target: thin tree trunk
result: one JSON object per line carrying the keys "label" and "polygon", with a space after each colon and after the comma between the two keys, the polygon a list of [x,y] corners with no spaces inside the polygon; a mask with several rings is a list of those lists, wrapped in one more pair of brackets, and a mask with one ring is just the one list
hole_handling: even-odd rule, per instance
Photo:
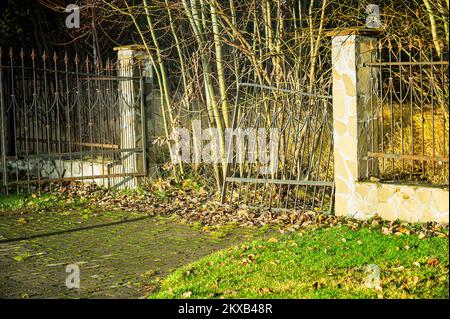
{"label": "thin tree trunk", "polygon": [[436,22],[435,16],[433,10],[429,1],[427,0],[423,0],[423,2],[427,10],[429,17],[433,42],[437,53],[440,57],[441,53],[441,46],[439,42],[438,37]]}
{"label": "thin tree trunk", "polygon": [[216,9],[212,3],[210,5],[212,28],[213,32],[216,57],[217,74],[221,99],[222,110],[222,114],[224,121],[225,127],[228,128],[230,127],[229,123],[229,119],[228,102],[226,88],[225,79],[225,75],[223,63],[222,50],[222,43],[221,43],[219,26],[216,13]]}

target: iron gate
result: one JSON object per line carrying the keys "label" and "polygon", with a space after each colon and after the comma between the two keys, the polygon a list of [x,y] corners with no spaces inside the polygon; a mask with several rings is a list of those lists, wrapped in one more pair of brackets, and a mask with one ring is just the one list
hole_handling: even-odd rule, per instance
{"label": "iron gate", "polygon": [[[231,159],[224,182],[221,201],[230,203],[242,201],[249,206],[255,207],[266,207],[280,209],[297,209],[331,213],[333,208],[334,188],[333,158],[332,97],[327,95],[309,94],[297,91],[244,83],[239,85],[233,117],[233,130],[253,128],[260,129],[276,129],[277,135],[276,147],[269,141],[262,147],[264,152],[272,153],[274,161],[270,162],[274,167],[265,173],[261,172],[261,158],[250,161],[249,156],[253,159],[263,154],[254,155],[249,149],[249,142],[245,143],[243,154],[248,157],[243,160],[238,158],[236,152],[232,152],[232,139],[228,146],[228,153],[232,154]],[[267,132],[262,140],[257,139],[258,143],[269,137]]]}
{"label": "iron gate", "polygon": [[33,51],[27,55],[22,49],[18,55],[12,49],[6,54],[0,50],[0,134],[1,158],[0,171],[2,183],[1,191],[7,193],[13,190],[40,190],[45,185],[50,185],[54,182],[83,181],[94,182],[107,186],[126,185],[133,178],[145,175],[145,137],[144,86],[140,66],[109,61],[103,62],[79,56],[38,55]]}

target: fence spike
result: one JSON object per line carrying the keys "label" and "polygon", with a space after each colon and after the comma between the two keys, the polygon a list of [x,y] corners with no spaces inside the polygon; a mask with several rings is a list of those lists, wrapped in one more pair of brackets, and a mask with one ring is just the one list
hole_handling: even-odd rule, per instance
{"label": "fence spike", "polygon": [[23,46],[20,51],[20,55],[22,62],[24,59],[24,54],[25,56],[24,51]]}
{"label": "fence spike", "polygon": [[64,58],[65,65],[69,64],[68,63],[68,56],[67,51],[65,51]]}
{"label": "fence spike", "polygon": [[35,49],[33,48],[31,52],[31,56],[30,54],[32,61],[34,61],[36,56]]}

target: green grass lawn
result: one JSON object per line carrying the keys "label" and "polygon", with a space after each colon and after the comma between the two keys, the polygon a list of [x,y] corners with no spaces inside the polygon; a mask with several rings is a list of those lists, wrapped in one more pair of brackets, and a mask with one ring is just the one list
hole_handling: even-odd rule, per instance
{"label": "green grass lawn", "polygon": [[68,204],[65,199],[55,194],[49,193],[51,194],[43,194],[39,195],[35,194],[9,194],[11,195],[0,194],[0,213],[3,211],[15,212],[23,210],[31,211],[39,209],[44,209],[51,208],[59,206],[64,206],[77,205],[83,203],[78,199]]}
{"label": "green grass lawn", "polygon": [[[345,225],[329,228],[293,233],[264,241],[257,241],[213,254],[194,263],[177,270],[168,277],[155,285],[156,292],[150,294],[148,298],[384,298],[448,298],[449,280],[449,245],[448,238],[433,237],[421,239],[416,235],[383,235],[379,229],[361,228],[353,231]],[[381,288],[375,289],[367,288],[365,284],[367,276],[366,268],[370,264],[376,264],[380,270]]]}

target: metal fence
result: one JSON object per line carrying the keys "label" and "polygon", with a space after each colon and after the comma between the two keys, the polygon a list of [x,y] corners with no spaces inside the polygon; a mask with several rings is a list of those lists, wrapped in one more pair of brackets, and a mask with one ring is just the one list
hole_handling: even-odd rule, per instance
{"label": "metal fence", "polygon": [[[140,154],[144,151],[143,139],[132,147],[127,146],[127,130],[124,130],[123,115],[128,109],[136,109],[141,114],[143,88],[141,76],[129,77],[123,75],[132,73],[119,67],[118,63],[109,60],[104,62],[85,57],[54,54],[50,56],[44,53],[39,55],[35,52],[13,51],[5,52],[0,49],[0,129],[1,161],[0,170],[3,192],[27,190],[40,190],[43,185],[53,182],[65,182],[77,180],[89,180],[107,185],[115,177],[141,176],[144,172],[120,166],[124,158]],[[135,130],[143,130],[143,125],[136,125]],[[136,132],[128,132],[130,136]]]}
{"label": "metal fence", "polygon": [[[222,195],[222,201],[230,203],[234,202],[247,204],[248,206],[284,209],[296,209],[316,211],[330,213],[333,208],[334,177],[333,172],[333,143],[332,110],[331,96],[317,95],[304,93],[297,91],[244,83],[239,85],[233,117],[233,129],[242,128],[268,129],[273,128],[278,129],[278,140],[275,148],[269,148],[270,140],[263,151],[271,152],[276,151],[272,156],[271,162],[262,163],[261,158],[256,161],[250,161],[249,143],[247,143],[241,153],[247,156],[244,160],[240,159],[235,151],[231,152],[232,148],[228,146],[229,153],[233,154],[231,163],[228,167]],[[261,167],[276,164],[266,173],[261,172]],[[269,139],[269,133],[266,133],[265,139]],[[277,161],[273,162],[275,156]]]}
{"label": "metal fence", "polygon": [[368,127],[367,143],[369,151],[366,158],[369,162],[366,178],[375,177],[385,180],[392,180],[425,183],[435,185],[448,185],[449,181],[449,136],[448,47],[443,47],[441,52],[437,53],[434,45],[425,43],[420,39],[413,38],[407,39],[396,39],[388,37],[379,41],[374,61],[365,65],[374,69],[370,81],[371,92],[370,109],[371,117],[367,123]]}

